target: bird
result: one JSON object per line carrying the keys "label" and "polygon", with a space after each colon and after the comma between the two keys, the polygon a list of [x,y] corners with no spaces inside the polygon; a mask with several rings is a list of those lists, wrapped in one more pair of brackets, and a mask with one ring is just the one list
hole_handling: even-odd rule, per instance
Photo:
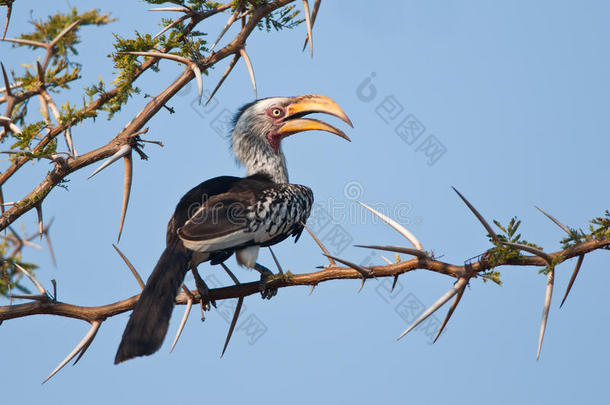
{"label": "bird", "polygon": [[179,201],[167,227],[165,248],[151,274],[129,318],[115,357],[115,364],[137,357],[151,355],[160,348],[165,337],[178,292],[189,269],[193,272],[197,288],[208,309],[209,297],[207,287],[197,272],[198,264],[209,261],[212,265],[222,263],[234,254],[240,266],[261,272],[261,293],[264,298],[271,298],[278,291],[264,287],[273,272],[257,262],[260,248],[274,245],[292,236],[297,241],[309,216],[314,200],[312,190],[304,185],[290,184],[282,143],[285,138],[297,133],[315,130],[328,132],[350,141],[349,137],[341,130],[325,122],[304,116],[314,113],[322,113],[337,117],[352,127],[352,123],[340,106],[329,97],[313,94],[292,97],[273,97],[256,100],[241,107],[234,116],[231,144],[236,160],[248,169],[245,177],[221,176],[207,180],[188,191]]}

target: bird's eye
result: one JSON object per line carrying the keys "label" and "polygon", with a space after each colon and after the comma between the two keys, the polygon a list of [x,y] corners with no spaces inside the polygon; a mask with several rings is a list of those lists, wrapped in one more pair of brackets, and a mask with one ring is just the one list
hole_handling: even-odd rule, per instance
{"label": "bird's eye", "polygon": [[271,116],[277,118],[282,116],[283,114],[283,110],[279,108],[275,108],[271,109]]}

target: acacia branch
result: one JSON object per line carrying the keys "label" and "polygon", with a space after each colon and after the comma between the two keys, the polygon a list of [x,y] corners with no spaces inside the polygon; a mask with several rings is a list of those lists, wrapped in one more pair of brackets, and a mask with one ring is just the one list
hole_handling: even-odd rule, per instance
{"label": "acacia branch", "polygon": [[[89,322],[102,321],[133,309],[140,295],[138,294],[110,304],[99,306],[80,306],[52,300],[39,301],[0,307],[0,322],[11,319],[43,314],[54,315],[77,319]],[[488,260],[483,257],[474,263],[461,265],[444,262],[439,260],[416,258],[392,264],[370,267],[372,278],[392,277],[420,269],[450,276],[458,279],[462,277],[470,278],[475,277],[492,268]],[[271,288],[283,288],[297,286],[310,286],[332,280],[355,279],[361,280],[362,274],[355,269],[333,265],[315,272],[300,274],[285,273],[270,280],[266,287]],[[209,289],[209,299],[216,301],[244,297],[260,293],[260,281]],[[610,246],[610,238],[584,242],[563,250],[548,254],[558,263]],[[537,256],[521,256],[497,266],[532,266],[543,267],[547,265],[545,260]],[[176,300],[177,305],[187,305],[190,296],[183,292],[177,295]],[[196,302],[201,299],[198,290],[193,290],[189,292]]]}

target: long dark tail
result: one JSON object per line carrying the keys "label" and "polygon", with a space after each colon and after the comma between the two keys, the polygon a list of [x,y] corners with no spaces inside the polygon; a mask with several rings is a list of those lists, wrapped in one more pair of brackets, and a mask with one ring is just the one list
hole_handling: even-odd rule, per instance
{"label": "long dark tail", "polygon": [[151,355],[161,347],[167,331],[176,296],[187,271],[190,258],[190,254],[180,241],[168,244],[148,280],[144,289],[131,315],[124,332],[115,359],[115,364],[139,356]]}

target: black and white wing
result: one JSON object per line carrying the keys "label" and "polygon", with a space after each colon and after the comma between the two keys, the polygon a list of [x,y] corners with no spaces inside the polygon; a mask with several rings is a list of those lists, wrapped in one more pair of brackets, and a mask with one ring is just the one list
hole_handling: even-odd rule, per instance
{"label": "black and white wing", "polygon": [[[215,193],[196,200],[190,196],[189,201],[194,201],[188,209],[188,218],[177,230],[177,234],[187,248],[199,252],[231,251],[249,246],[269,246],[279,242],[290,236],[299,236],[303,228],[302,224],[307,220],[313,201],[313,195],[310,189],[305,186],[275,183],[266,177],[261,175],[244,178],[224,178],[224,185],[215,188]],[[194,195],[211,190],[213,188],[202,183]]]}

